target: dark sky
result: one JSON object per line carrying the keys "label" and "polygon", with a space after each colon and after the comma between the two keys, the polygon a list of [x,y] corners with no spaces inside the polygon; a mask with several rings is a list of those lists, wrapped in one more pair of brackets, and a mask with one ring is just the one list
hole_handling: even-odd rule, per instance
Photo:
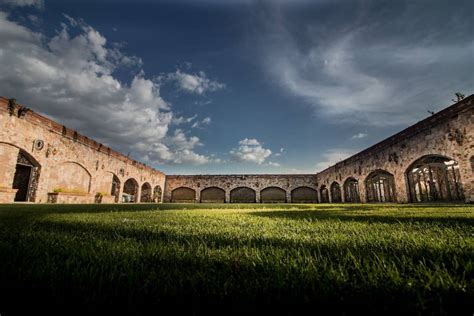
{"label": "dark sky", "polygon": [[474,90],[474,1],[277,1],[233,0],[229,1],[75,0],[0,0],[0,95],[14,97],[21,103],[135,158],[169,173],[312,173],[379,141],[438,110],[450,105],[457,90],[469,96]]}

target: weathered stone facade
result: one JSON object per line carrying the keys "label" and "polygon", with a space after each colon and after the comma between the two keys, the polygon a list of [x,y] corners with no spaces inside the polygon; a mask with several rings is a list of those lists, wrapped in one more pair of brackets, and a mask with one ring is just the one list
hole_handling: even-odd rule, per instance
{"label": "weathered stone facade", "polygon": [[[231,192],[238,188],[249,188],[255,192],[255,197],[252,202],[261,203],[261,192],[269,188],[275,188],[274,192],[278,192],[277,188],[282,189],[285,193],[285,202],[292,202],[292,191],[298,188],[304,187],[313,189],[315,194],[317,189],[316,182],[316,175],[292,174],[287,175],[186,175],[168,175],[166,179],[164,198],[164,202],[178,202],[179,200],[173,199],[173,191],[180,188],[188,188],[193,190],[195,195],[193,199],[183,199],[189,202],[201,202],[201,192],[208,188],[218,188],[223,190],[225,194],[225,203],[231,202]],[[271,199],[271,191],[268,202],[274,202],[281,199]],[[211,203],[211,200],[206,201]]]}
{"label": "weathered stone facade", "polygon": [[76,132],[4,98],[0,99],[0,203],[9,203],[15,201],[62,203],[101,203],[134,202],[266,203],[369,202],[399,202],[474,201],[474,94],[467,98],[439,112],[391,137],[316,174],[276,175],[168,175],[133,160]]}
{"label": "weathered stone facade", "polygon": [[[129,179],[134,179],[138,185],[135,200],[140,201],[142,187],[160,188],[161,193],[165,182],[165,177],[163,173],[131,159],[74,131],[23,107],[16,104],[11,100],[0,97],[0,202],[6,203],[11,202],[22,193],[19,200],[33,202],[77,203],[110,202],[122,201],[124,183]],[[161,196],[154,199],[161,200]],[[116,183],[113,189],[114,178]],[[24,193],[18,191],[24,189]]]}
{"label": "weathered stone facade", "polygon": [[[358,183],[358,189],[361,201],[368,202],[367,194],[373,194],[368,186],[374,183],[366,181],[375,173],[393,175],[394,181],[393,185],[394,203],[416,202],[414,194],[410,194],[410,190],[415,191],[412,185],[410,189],[408,178],[415,172],[420,171],[410,168],[420,160],[432,161],[431,165],[443,163],[447,165],[450,161],[454,161],[456,165],[456,170],[447,169],[447,172],[455,171],[457,175],[456,184],[463,196],[455,198],[451,191],[452,199],[445,198],[440,200],[474,201],[474,178],[473,174],[474,158],[474,94],[463,100],[372,146],[336,164],[317,174],[317,181],[320,194],[322,186],[330,187],[333,183],[337,183],[342,189],[342,201],[347,200],[343,184],[349,179],[355,179]],[[421,181],[423,191],[430,191],[430,184],[433,189],[443,181],[436,182],[431,170],[426,169],[426,182]],[[333,201],[333,197],[329,189],[329,199]],[[428,165],[430,163],[423,163],[418,169]],[[385,189],[387,199],[390,190]]]}

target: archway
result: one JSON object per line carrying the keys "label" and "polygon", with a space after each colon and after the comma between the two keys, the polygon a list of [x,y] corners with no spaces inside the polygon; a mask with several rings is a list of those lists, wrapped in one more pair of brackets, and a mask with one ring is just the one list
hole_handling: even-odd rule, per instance
{"label": "archway", "polygon": [[291,202],[294,203],[318,203],[317,192],[315,189],[308,187],[298,187],[291,191]]}
{"label": "archway", "polygon": [[263,203],[286,203],[287,201],[286,195],[286,191],[281,188],[277,187],[268,187],[260,191],[260,202]]}
{"label": "archway", "polygon": [[231,189],[230,196],[230,202],[233,203],[255,203],[256,201],[256,194],[255,190],[252,189],[247,187],[239,187],[232,190]]}
{"label": "archway", "polygon": [[210,187],[203,189],[201,192],[201,203],[225,203],[225,192],[223,189],[216,187]]}
{"label": "archway", "polygon": [[174,189],[171,193],[171,202],[174,203],[192,203],[196,202],[196,193],[193,189],[185,187],[179,187],[181,188]]}
{"label": "archway", "polygon": [[329,203],[329,191],[326,186],[327,185],[322,185],[320,189],[321,203]]}
{"label": "archway", "polygon": [[126,181],[125,180],[124,187],[122,197],[122,202],[125,203],[133,203],[137,201],[138,188],[139,188],[138,182],[133,178],[131,178]]}
{"label": "archway", "polygon": [[141,191],[141,195],[140,202],[148,203],[152,202],[152,190],[151,185],[147,182],[145,182],[142,186]]}
{"label": "archway", "polygon": [[344,192],[345,202],[348,203],[359,203],[360,201],[360,196],[359,191],[358,182],[359,181],[354,178],[350,177],[344,182]]}
{"label": "archway", "polygon": [[377,202],[381,203],[390,202],[396,202],[395,191],[395,183],[394,176],[390,173],[384,170],[376,170],[369,174],[365,180],[366,186],[367,202]]}
{"label": "archway", "polygon": [[429,155],[416,160],[406,171],[410,195],[410,201],[415,202],[453,201],[460,201],[464,200],[464,194],[460,177],[459,167],[457,161],[447,157],[433,155]]}
{"label": "archway", "polygon": [[342,198],[341,189],[339,183],[335,182],[334,181],[331,185],[331,202],[334,203],[338,203],[342,202]]}
{"label": "archway", "polygon": [[120,180],[114,173],[113,175],[111,191],[111,195],[114,196],[114,199],[117,204],[119,202],[120,186]]}
{"label": "archway", "polygon": [[39,178],[40,170],[40,166],[38,162],[30,155],[24,151],[20,150],[17,157],[16,167],[13,182],[13,189],[17,189],[14,201],[25,201],[34,202],[36,197],[36,192]]}
{"label": "archway", "polygon": [[153,202],[158,203],[162,202],[161,201],[162,194],[162,190],[160,186],[158,185],[154,187],[153,194]]}

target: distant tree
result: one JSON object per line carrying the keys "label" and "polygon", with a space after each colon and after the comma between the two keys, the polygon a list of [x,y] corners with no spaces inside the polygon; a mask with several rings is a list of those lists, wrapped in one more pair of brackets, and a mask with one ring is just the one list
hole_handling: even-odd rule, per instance
{"label": "distant tree", "polygon": [[465,97],[465,95],[460,92],[456,92],[455,95],[456,99],[452,99],[453,102],[458,102],[464,99]]}

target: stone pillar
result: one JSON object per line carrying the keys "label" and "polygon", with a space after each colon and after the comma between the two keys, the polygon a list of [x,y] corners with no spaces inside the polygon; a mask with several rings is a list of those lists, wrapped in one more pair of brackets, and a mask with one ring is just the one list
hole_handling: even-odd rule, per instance
{"label": "stone pillar", "polygon": [[202,202],[201,201],[201,189],[199,188],[197,188],[195,189],[196,193],[196,198],[195,202],[198,203]]}
{"label": "stone pillar", "polygon": [[225,191],[225,203],[230,203],[230,191]]}
{"label": "stone pillar", "polygon": [[141,201],[141,192],[142,186],[140,185],[138,185],[137,192],[136,200],[135,203],[140,203]]}
{"label": "stone pillar", "polygon": [[291,192],[290,190],[286,190],[286,202],[288,203],[292,203],[291,196]]}
{"label": "stone pillar", "polygon": [[256,203],[260,203],[260,192],[258,189],[256,192]]}
{"label": "stone pillar", "polygon": [[121,180],[119,187],[119,191],[118,202],[116,203],[122,203],[123,194],[124,184]]}

